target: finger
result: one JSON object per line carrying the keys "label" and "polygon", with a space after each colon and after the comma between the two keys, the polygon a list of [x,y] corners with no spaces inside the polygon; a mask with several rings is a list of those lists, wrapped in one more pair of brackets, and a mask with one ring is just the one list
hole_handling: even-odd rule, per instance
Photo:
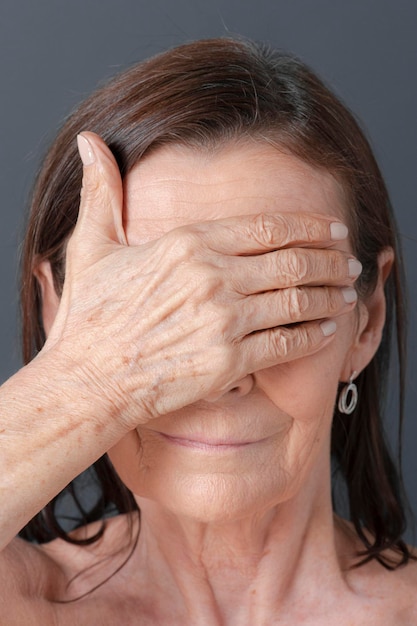
{"label": "finger", "polygon": [[123,199],[123,188],[119,168],[113,155],[104,142],[96,134],[89,132],[82,132],[77,138],[79,151],[83,164],[83,175],[79,213],[74,235],[87,235],[97,240],[106,242],[110,241],[122,244],[127,244],[122,219]]}
{"label": "finger", "polygon": [[325,347],[333,340],[337,327],[335,321],[327,319],[320,321],[312,321],[297,325],[275,328],[247,336],[242,342],[242,368],[249,373],[294,360],[314,354]]}
{"label": "finger", "polygon": [[296,287],[294,288],[282,289],[248,297],[239,303],[240,314],[238,318],[241,325],[239,329],[241,336],[247,335],[253,332],[291,324],[337,316],[347,312],[356,306],[357,294],[354,288],[350,287],[341,288],[335,287]]}
{"label": "finger", "polygon": [[[211,249],[224,254],[233,255],[253,255],[288,247],[324,247],[346,238],[348,234],[348,229],[338,218],[330,217],[319,214],[305,213],[282,213],[278,214],[263,214],[247,215],[223,219],[194,225],[194,231],[200,236]],[[188,230],[193,227],[184,227]]]}
{"label": "finger", "polygon": [[359,261],[350,255],[342,251],[331,249],[287,248],[256,256],[226,258],[226,266],[230,274],[232,283],[238,293],[249,295],[265,291],[305,285],[315,286],[326,285],[343,286],[352,284],[361,273],[362,267]]}

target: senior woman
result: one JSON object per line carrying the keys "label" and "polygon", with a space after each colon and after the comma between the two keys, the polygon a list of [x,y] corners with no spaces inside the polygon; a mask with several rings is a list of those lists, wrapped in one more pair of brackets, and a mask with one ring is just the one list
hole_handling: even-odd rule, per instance
{"label": "senior woman", "polygon": [[[381,407],[393,321],[397,320],[399,355],[403,356],[400,261],[387,192],[370,148],[353,117],[309,69],[295,59],[248,42],[224,39],[190,43],[129,69],[88,98],[67,121],[47,154],[35,187],[24,252],[22,299],[26,366],[1,387],[1,624],[199,624],[203,625],[338,624],[408,625],[417,623],[414,590],[417,577],[413,554],[401,539],[405,523],[399,479],[383,438]],[[338,517],[332,506],[331,460],[345,482],[351,521]],[[71,495],[80,515],[77,528],[68,533],[58,516],[61,491]],[[76,477],[93,463],[101,497],[89,505]]]}

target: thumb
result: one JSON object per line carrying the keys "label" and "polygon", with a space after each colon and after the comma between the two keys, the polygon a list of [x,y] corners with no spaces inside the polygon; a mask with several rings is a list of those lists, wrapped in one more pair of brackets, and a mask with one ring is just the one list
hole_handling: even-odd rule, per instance
{"label": "thumb", "polygon": [[120,172],[114,156],[101,138],[93,132],[83,132],[77,136],[78,149],[83,165],[83,175],[79,213],[74,235],[87,234],[89,239],[93,236],[103,241],[112,241],[116,243],[127,245],[122,216],[123,206],[123,187]]}

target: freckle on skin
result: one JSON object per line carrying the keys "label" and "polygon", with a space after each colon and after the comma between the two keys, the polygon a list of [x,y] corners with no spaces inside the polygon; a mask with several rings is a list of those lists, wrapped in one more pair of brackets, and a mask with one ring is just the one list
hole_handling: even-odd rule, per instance
{"label": "freckle on skin", "polygon": [[104,425],[99,423],[96,423],[94,429],[97,435],[103,431],[104,427]]}
{"label": "freckle on skin", "polygon": [[36,408],[37,412],[41,413],[44,410],[42,406],[37,406]]}

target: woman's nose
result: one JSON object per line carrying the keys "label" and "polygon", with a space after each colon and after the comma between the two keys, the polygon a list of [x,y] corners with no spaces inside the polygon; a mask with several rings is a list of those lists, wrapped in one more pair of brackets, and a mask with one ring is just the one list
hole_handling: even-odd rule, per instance
{"label": "woman's nose", "polygon": [[217,402],[223,399],[227,400],[231,400],[233,397],[240,398],[250,393],[254,386],[255,382],[253,375],[249,374],[243,378],[230,384],[223,392],[209,397],[205,401],[212,402]]}

